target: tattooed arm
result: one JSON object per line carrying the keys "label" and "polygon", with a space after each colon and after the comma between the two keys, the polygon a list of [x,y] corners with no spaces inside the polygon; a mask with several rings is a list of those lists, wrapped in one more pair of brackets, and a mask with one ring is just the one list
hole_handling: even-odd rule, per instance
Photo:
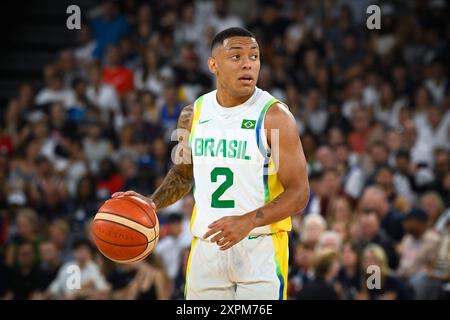
{"label": "tattooed arm", "polygon": [[[211,229],[204,235],[204,239],[213,235],[211,242],[216,242],[221,248],[221,250],[226,250],[246,237],[252,229],[279,221],[300,212],[306,206],[309,196],[309,186],[306,167],[306,161],[294,118],[285,106],[276,103],[268,110],[265,120],[265,128],[268,132],[267,136],[273,159],[277,172],[278,177],[285,190],[277,197],[269,203],[262,207],[241,216],[232,216],[224,217],[207,226]],[[272,137],[271,130],[277,130],[279,138]]]}
{"label": "tattooed arm", "polygon": [[177,131],[178,141],[177,149],[175,153],[175,164],[169,171],[162,183],[152,195],[148,198],[141,195],[133,191],[120,192],[113,194],[113,198],[124,195],[133,195],[141,198],[148,202],[157,210],[167,207],[179,200],[191,190],[193,183],[193,171],[191,153],[188,143],[188,139],[193,117],[193,104],[192,104],[185,107],[182,111],[178,120],[178,127]]}

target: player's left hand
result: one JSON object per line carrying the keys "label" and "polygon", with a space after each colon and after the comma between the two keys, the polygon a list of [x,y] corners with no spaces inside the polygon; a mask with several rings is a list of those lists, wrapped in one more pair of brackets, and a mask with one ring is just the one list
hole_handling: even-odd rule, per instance
{"label": "player's left hand", "polygon": [[203,237],[203,239],[206,239],[213,235],[215,235],[211,238],[211,242],[217,243],[218,246],[220,246],[220,250],[226,250],[239,242],[247,236],[253,228],[252,222],[249,216],[245,215],[240,216],[227,216],[219,219],[214,222],[207,227],[210,229]]}

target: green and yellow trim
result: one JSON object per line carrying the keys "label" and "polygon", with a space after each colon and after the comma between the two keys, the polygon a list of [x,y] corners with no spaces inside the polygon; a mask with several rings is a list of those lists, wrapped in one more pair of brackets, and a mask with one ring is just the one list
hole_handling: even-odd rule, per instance
{"label": "green and yellow trim", "polygon": [[193,209],[190,222],[190,229],[192,232],[192,230],[196,217],[197,207],[195,202]]}
{"label": "green and yellow trim", "polygon": [[194,106],[194,113],[191,128],[189,136],[189,144],[192,148],[192,141],[196,127],[198,123],[200,117],[202,106],[203,98],[204,96],[202,95],[195,101]]}
{"label": "green and yellow trim", "polygon": [[280,283],[279,292],[279,300],[287,300],[287,294],[288,262],[289,257],[288,244],[288,233],[283,231],[271,234],[272,238],[274,247],[274,262],[276,267],[276,271],[277,277]]}
{"label": "green and yellow trim", "polygon": [[190,271],[191,264],[194,248],[197,242],[198,238],[194,237],[191,243],[190,253],[189,254],[187,266],[186,271],[186,277],[185,282],[184,295],[185,299],[186,299],[188,283],[188,278]]}

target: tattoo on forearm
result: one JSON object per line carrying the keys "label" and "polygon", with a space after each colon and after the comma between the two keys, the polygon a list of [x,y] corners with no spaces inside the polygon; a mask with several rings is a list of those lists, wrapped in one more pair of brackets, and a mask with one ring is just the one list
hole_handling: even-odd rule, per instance
{"label": "tattoo on forearm", "polygon": [[[193,183],[193,171],[192,162],[187,163],[185,162],[180,164],[176,164],[168,173],[162,183],[153,194],[150,198],[156,205],[157,210],[164,208],[174,203],[185,195],[191,190]],[[184,107],[178,119],[178,128],[181,129],[190,130],[193,114],[193,104]],[[183,142],[183,136],[178,137],[179,142]],[[180,154],[181,158],[182,157],[187,155]]]}
{"label": "tattoo on forearm", "polygon": [[192,166],[188,165],[179,165],[172,168],[168,173],[162,183],[153,194],[150,198],[155,204],[157,209],[161,209],[166,207],[174,203],[185,195],[191,190],[193,182],[192,179]]}
{"label": "tattoo on forearm", "polygon": [[262,219],[264,218],[264,214],[262,210],[260,209],[259,208],[256,212],[256,219]]}

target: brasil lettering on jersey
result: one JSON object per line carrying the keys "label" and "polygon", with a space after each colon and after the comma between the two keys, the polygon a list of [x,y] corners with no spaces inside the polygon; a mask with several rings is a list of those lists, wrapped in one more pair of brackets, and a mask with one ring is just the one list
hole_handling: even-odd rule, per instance
{"label": "brasil lettering on jersey", "polygon": [[194,156],[207,157],[218,157],[238,159],[251,160],[251,157],[247,153],[247,141],[239,140],[235,140],[219,139],[218,141],[213,138],[195,138],[193,145],[193,152]]}

